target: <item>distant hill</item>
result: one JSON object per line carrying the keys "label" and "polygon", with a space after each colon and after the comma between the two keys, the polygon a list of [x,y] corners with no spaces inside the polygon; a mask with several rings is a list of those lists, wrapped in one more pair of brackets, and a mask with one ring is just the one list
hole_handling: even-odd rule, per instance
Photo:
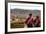
{"label": "distant hill", "polygon": [[15,15],[22,16],[26,16],[31,13],[34,15],[32,16],[38,16],[36,15],[40,16],[41,11],[39,10],[31,10],[19,9],[15,8],[17,9],[11,9],[11,13]]}

